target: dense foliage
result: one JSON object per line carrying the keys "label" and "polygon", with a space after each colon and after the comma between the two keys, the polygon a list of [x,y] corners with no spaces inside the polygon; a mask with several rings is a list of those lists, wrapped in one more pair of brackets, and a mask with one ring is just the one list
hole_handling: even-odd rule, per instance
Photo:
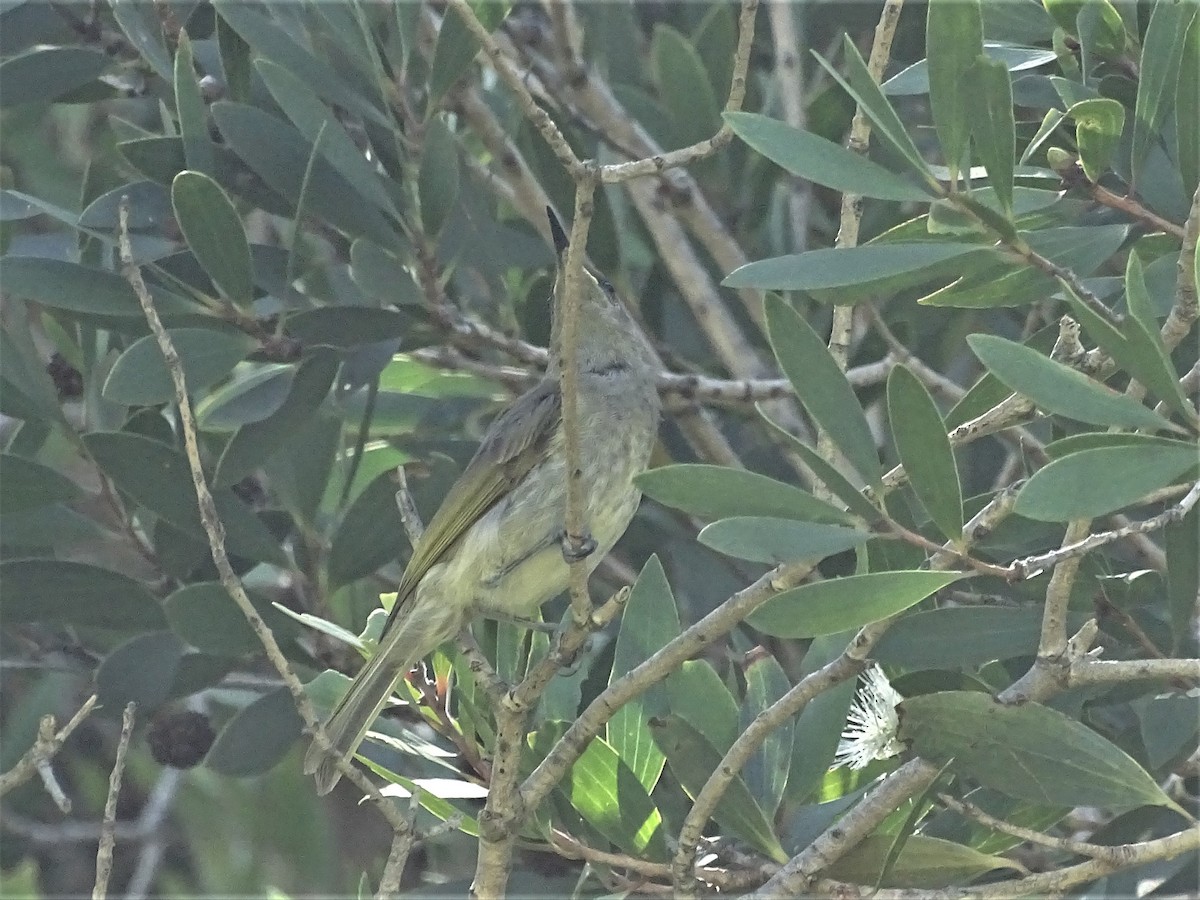
{"label": "dense foliage", "polygon": [[[212,559],[175,386],[134,277],[139,270],[187,381],[203,470],[235,572],[318,712],[329,708],[376,639],[411,543],[396,493],[403,480],[427,520],[501,404],[537,379],[549,333],[553,259],[543,209],[576,210],[572,155],[605,166],[589,220],[588,257],[629,300],[663,355],[665,421],[638,518],[591,582],[600,624],[521,714],[498,708],[490,675],[516,686],[573,626],[565,597],[542,610],[548,628],[485,620],[411,676],[361,753],[386,796],[420,801],[405,882],[461,895],[473,877],[530,896],[680,891],[931,889],[1021,880],[1027,894],[1091,884],[1089,896],[1181,893],[1196,882],[1197,733],[1197,237],[1200,221],[1200,13],[1183,0],[950,0],[915,6],[810,2],[755,11],[756,3],[245,3],[174,0],[73,5],[26,0],[0,11],[0,249],[2,772],[16,772],[46,712],[63,722],[94,692],[101,705],[43,767],[75,804],[68,816],[35,776],[5,795],[0,861],[7,894],[86,892],[123,708],[137,703],[110,890],[123,893],[375,892],[393,834],[348,782],[326,803],[298,772],[305,719]],[[858,755],[863,768],[833,767],[859,676],[875,660],[905,701],[875,703],[888,734]],[[623,172],[622,163],[696,145],[684,165]],[[513,876],[484,873],[488,854],[516,854]],[[1092,846],[1142,842],[1151,849],[1117,859]],[[133,262],[120,265],[122,205]]]}

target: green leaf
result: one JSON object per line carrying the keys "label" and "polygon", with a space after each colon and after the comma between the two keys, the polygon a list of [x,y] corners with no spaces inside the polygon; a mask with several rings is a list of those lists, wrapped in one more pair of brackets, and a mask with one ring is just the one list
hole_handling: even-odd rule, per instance
{"label": "green leaf", "polygon": [[[183,586],[168,596],[163,602],[164,612],[172,630],[190,645],[204,652],[224,656],[236,656],[261,652],[262,645],[239,607],[218,582],[198,582]],[[278,640],[282,641],[299,631],[293,619],[280,612],[271,601],[250,593],[251,602]]]}
{"label": "green leaf", "polygon": [[435,238],[439,235],[454,209],[459,194],[459,170],[458,153],[453,134],[440,116],[435,116],[428,121],[418,181],[418,193],[420,198],[422,223],[427,234]]}
{"label": "green leaf", "polygon": [[[975,308],[1020,305],[1046,299],[1062,286],[1042,272],[1025,266],[1002,262],[996,265],[966,273],[957,281],[919,300],[921,304]],[[1128,234],[1128,225],[1117,225],[1052,228],[1020,232],[1020,236],[1037,252],[1082,277],[1090,275],[1118,250]]]}
{"label": "green leaf", "polygon": [[1184,194],[1192,195],[1200,182],[1200,16],[1196,16],[1192,22],[1187,34],[1180,65],[1180,77],[1176,86],[1175,109],[1176,119],[1175,132],[1180,175],[1184,184]]}
{"label": "green leaf", "polygon": [[183,643],[170,631],[159,631],[134,637],[116,648],[101,663],[96,673],[96,690],[101,706],[113,709],[122,709],[128,702],[137,702],[140,715],[149,715],[167,699],[185,650]]}
{"label": "green leaf", "polygon": [[[326,100],[353,111],[384,127],[392,127],[391,121],[363,95],[346,83],[330,65],[299,44],[289,34],[260,11],[270,7],[249,5],[233,0],[220,0],[215,6],[221,21],[227,23],[255,52],[255,56],[267,59],[288,69]],[[248,85],[250,77],[248,56],[244,61],[245,71],[243,75]],[[233,99],[244,101],[247,96],[233,91]]]}
{"label": "green leaf", "polygon": [[922,757],[940,763],[949,761],[951,769],[1009,796],[1042,804],[1085,805],[1111,809],[1127,809],[1147,804],[1176,806],[1148,774],[1122,750],[1081,723],[1057,711],[1032,702],[1009,706],[998,702],[987,694],[967,691],[937,693],[908,698],[900,705],[900,736]]}
{"label": "green leaf", "polygon": [[904,365],[897,365],[890,373],[887,384],[887,398],[889,418],[897,451],[914,491],[936,525],[949,540],[955,541],[960,538],[963,525],[962,495],[959,475],[945,425],[933,400],[922,383]]}
{"label": "green leaf", "polygon": [[207,124],[207,111],[194,68],[192,48],[186,32],[181,31],[174,62],[174,89],[177,115],[188,169],[211,175],[216,171],[215,158]]}
{"label": "green leaf", "polygon": [[389,470],[378,475],[361,491],[348,508],[333,537],[327,564],[327,571],[331,588],[336,588],[369,574],[399,556],[401,549],[407,542],[395,498],[397,486]]}
{"label": "green leaf", "polygon": [[843,55],[846,78],[829,63],[818,55],[817,60],[831,76],[858,104],[863,111],[874,123],[879,132],[908,163],[915,173],[923,177],[933,190],[942,194],[922,156],[906,130],[899,116],[883,94],[871,74],[848,33],[843,39]]}
{"label": "green leaf", "polygon": [[[34,301],[52,308],[73,312],[114,316],[144,318],[141,306],[132,288],[124,278],[111,271],[50,258],[5,256],[4,261],[4,291],[7,296]],[[195,307],[178,297],[152,287],[151,292],[160,314],[185,310],[195,311]]]}
{"label": "green leaf", "polygon": [[1106,98],[1093,98],[1077,102],[1068,108],[1066,115],[1074,120],[1076,125],[1076,141],[1082,166],[1088,178],[1097,182],[1107,170],[1118,144],[1124,125],[1125,109],[1117,100]]}
{"label": "green leaf", "polygon": [[[227,376],[258,344],[254,339],[240,331],[203,328],[181,328],[167,330],[181,362],[189,393],[200,391]],[[175,400],[174,387],[155,336],[147,335],[137,340],[116,360],[103,385],[102,396],[109,401],[130,406],[166,403]]]}
{"label": "green leaf", "polygon": [[1015,511],[1024,517],[1041,521],[1059,522],[1079,518],[1092,518],[1117,510],[1172,482],[1197,465],[1196,448],[1191,445],[1180,443],[1174,446],[1116,446],[1084,450],[1053,461],[1033,475],[1016,498]]}
{"label": "green leaf", "polygon": [[413,317],[401,312],[362,306],[330,306],[306,310],[288,316],[285,322],[286,332],[307,346],[321,346],[342,349],[407,336],[415,325]]}
{"label": "green leaf", "polygon": [[737,268],[722,281],[722,286],[738,288],[748,287],[766,290],[826,290],[866,284],[886,278],[920,272],[931,266],[971,254],[987,257],[993,254],[979,244],[947,242],[873,244],[851,248],[826,248],[751,262]]}
{"label": "green leaf", "polygon": [[835,468],[828,462],[818,455],[816,451],[775,421],[766,413],[762,404],[756,404],[757,411],[775,430],[787,440],[790,449],[802,458],[805,463],[830,492],[845,504],[850,512],[869,524],[878,521],[883,514],[868,500]]}
{"label": "green leaf", "polygon": [[0,577],[4,584],[3,617],[9,625],[33,622],[59,622],[82,626],[109,628],[130,631],[147,631],[164,628],[165,620],[161,609],[145,585],[121,573],[78,562],[48,559],[7,559],[0,562]]}
{"label": "green leaf", "polygon": [[0,63],[0,110],[31,103],[51,103],[79,88],[92,82],[108,69],[113,61],[102,49],[77,46],[36,47]]}
{"label": "green leaf", "polygon": [[[447,8],[438,36],[429,73],[427,110],[433,112],[448,89],[469,69],[480,47],[479,43],[469,30],[457,9]],[[507,2],[497,3],[472,3],[475,14],[489,31],[494,31],[507,15],[511,4]]]}
{"label": "green leaf", "polygon": [[317,155],[309,172],[312,146],[296,129],[255,107],[227,101],[219,101],[211,106],[212,115],[229,146],[265,183],[295,208],[304,192],[306,211],[353,238],[364,234],[383,246],[396,246],[394,231],[376,205],[367,203],[347,203],[345,198],[356,196],[355,190],[323,156]]}
{"label": "green leaf", "polygon": [[1175,430],[1175,426],[1133,398],[1117,392],[1079,372],[1045,356],[1030,348],[993,335],[973,334],[967,340],[973,352],[993,374],[1014,391],[1026,397],[1048,412],[1090,424]]}
{"label": "green leaf", "polygon": [[172,66],[163,33],[162,21],[156,8],[137,3],[117,3],[112,5],[111,13],[118,26],[138,52],[144,62],[150,66],[158,77],[170,84],[172,77]]}
{"label": "green leaf", "polygon": [[[619,679],[651,656],[680,633],[681,627],[675,601],[658,556],[651,556],[639,575],[625,607],[616,641],[609,684]],[[619,708],[606,725],[606,740],[647,791],[653,790],[661,774],[665,759],[654,740],[647,722],[652,716],[666,714],[666,689],[656,685]]]}
{"label": "green leaf", "polygon": [[665,505],[705,519],[717,519],[741,515],[782,517],[807,521],[842,523],[849,521],[846,514],[819,500],[803,490],[760,474],[734,468],[699,464],[675,464],[647,471],[635,476],[635,483],[647,495]]}
{"label": "green leaf", "polygon": [[918,834],[909,836],[898,856],[891,864],[884,879],[879,880],[894,842],[892,835],[870,835],[826,869],[829,877],[842,881],[890,888],[933,889],[962,884],[993,870],[1006,868],[1028,873],[1024,867],[1004,857],[984,854],[970,847],[933,837]]}
{"label": "green leaf", "polygon": [[666,679],[669,713],[680,718],[701,734],[720,753],[726,753],[738,734],[739,708],[738,703],[711,664],[705,659],[687,661]]}
{"label": "green leaf", "polygon": [[55,469],[25,457],[6,453],[0,453],[0,472],[4,473],[0,481],[0,507],[6,516],[24,510],[33,509],[55,503],[74,500],[81,494],[75,483]]}
{"label": "green leaf", "polygon": [[884,200],[928,202],[930,195],[924,188],[897,175],[863,156],[810,132],[794,128],[783,122],[757,114],[744,112],[730,112],[723,115],[724,120],[745,143],[792,174],[836,190]]}
{"label": "green leaf", "polygon": [[712,137],[721,126],[720,107],[699,54],[687,38],[671,26],[660,23],[654,27],[650,50],[654,79],[660,99],[669,111],[672,121],[675,146],[685,146]]}
{"label": "green leaf", "polygon": [[[1004,64],[1009,72],[1018,72],[1040,67],[1054,61],[1056,57],[1052,50],[1033,47],[1020,47],[994,41],[984,41],[983,50],[985,55]],[[924,94],[929,92],[928,59],[922,59],[904,69],[889,79],[881,86],[883,93],[889,96],[907,96]]]}
{"label": "green leaf", "polygon": [[314,416],[328,395],[339,365],[338,357],[327,351],[312,354],[302,362],[297,370],[286,400],[269,417],[242,426],[224,448],[213,477],[214,485],[227,486],[235,484],[267,460],[285,441]]}
{"label": "green leaf", "polygon": [[241,306],[248,306],[253,298],[253,279],[248,242],[236,209],[223,190],[212,178],[199,172],[185,171],[178,174],[172,182],[172,202],[176,217],[189,248],[208,276],[227,299]]}
{"label": "green leaf", "polygon": [[[1015,126],[1011,80],[1006,65],[981,54],[964,74],[967,96],[972,98],[967,104],[966,116],[973,138],[976,154],[987,170],[990,185],[994,190],[1002,214],[1010,218],[1013,213],[1013,172],[1015,164]],[[958,5],[956,0],[947,0],[950,6]]]}
{"label": "green leaf", "polygon": [[918,612],[902,617],[889,628],[871,654],[880,662],[910,669],[975,668],[993,660],[1004,660],[1019,656],[1033,656],[1037,649],[1042,617],[1041,608],[949,607]]}
{"label": "green leaf", "polygon": [[873,536],[869,532],[835,526],[766,517],[734,517],[720,520],[705,527],[698,536],[700,543],[726,555],[772,565],[795,560],[819,560],[862,544]]}
{"label": "green leaf", "polygon": [[1200,720],[1196,715],[1196,700],[1184,694],[1166,694],[1141,698],[1133,704],[1139,718],[1142,740],[1146,750],[1146,758],[1151,768],[1159,769],[1181,755],[1185,757],[1188,745],[1194,747]]}
{"label": "green leaf", "polygon": [[409,271],[405,269],[399,258],[365,238],[354,240],[351,249],[351,276],[354,282],[365,294],[385,305],[420,305],[423,301],[421,291]]}
{"label": "green leaf", "polygon": [[849,576],[804,585],[778,594],[749,616],[748,620],[755,628],[777,637],[794,638],[812,637],[844,631],[887,618],[912,606],[944,587],[963,577],[962,572],[892,571]]}
{"label": "green leaf", "polygon": [[1200,511],[1194,507],[1181,521],[1167,525],[1162,536],[1167,560],[1168,599],[1174,640],[1174,656],[1178,654],[1194,640],[1191,624],[1195,613],[1195,600],[1200,594],[1200,555],[1195,552],[1200,539]]}
{"label": "green leaf", "polygon": [[[1197,4],[1180,0],[1158,0],[1150,16],[1143,43],[1140,61],[1131,152],[1130,169],[1135,183],[1139,180],[1145,163],[1164,123],[1173,103],[1189,28],[1197,13]],[[1194,73],[1187,73],[1187,77],[1195,77]]]}
{"label": "green leaf", "polygon": [[246,777],[263,774],[279,763],[301,735],[304,723],[296,711],[293,699],[287,687],[281,687],[260,697],[235,714],[220,732],[205,759],[205,766],[220,774],[233,777]]}
{"label": "green leaf", "polygon": [[[174,526],[194,536],[205,539],[188,463],[182,454],[155,440],[137,434],[121,432],[93,432],[83,436],[84,445],[95,461],[123,492]],[[232,555],[283,565],[287,562],[276,540],[258,517],[230,491],[213,490],[216,509],[225,527],[227,548]]]}
{"label": "green leaf", "polygon": [[[850,678],[811,699],[795,721],[792,756],[786,790],[789,805],[806,802],[821,784],[833,761],[856,689],[857,679]],[[854,633],[848,632],[816,637],[804,655],[799,677],[806,677],[841,656]]]}
{"label": "green leaf", "polygon": [[[952,183],[956,181],[969,147],[972,106],[980,106],[980,97],[971,89],[976,86],[967,74],[982,52],[982,14],[979,0],[930,0],[927,13],[926,40],[930,104],[937,133]],[[1001,62],[996,64],[1007,79],[1007,70]],[[984,67],[992,65],[985,60]]]}
{"label": "green leaf", "polygon": [[1189,423],[1195,423],[1195,412],[1183,396],[1175,374],[1160,341],[1151,337],[1146,328],[1134,316],[1127,316],[1117,328],[1102,317],[1079,297],[1070,286],[1064,286],[1064,292],[1076,316],[1083,325],[1088,335],[1123,368]]}
{"label": "green leaf", "polygon": [[767,295],[765,306],[768,332],[772,348],[780,365],[806,410],[826,432],[851,465],[865,481],[875,485],[880,477],[879,459],[871,432],[853,389],[821,339],[805,319],[776,295]]}
{"label": "green leaf", "polygon": [[[742,777],[751,793],[765,813],[768,819],[773,819],[783,798],[791,763],[795,726],[789,721],[773,731],[747,762],[742,772]],[[761,654],[751,658],[745,669],[746,693],[740,716],[740,724],[743,731],[761,714],[787,693],[792,686],[781,666],[773,656]]]}
{"label": "green leaf", "polygon": [[[690,797],[694,798],[721,761],[721,755],[704,736],[678,716],[670,716],[652,720],[650,724],[656,740],[666,757],[673,773]],[[739,774],[733,778],[712,816],[716,822],[780,863],[788,858],[779,843],[772,825]]]}
{"label": "green leaf", "polygon": [[391,198],[372,164],[355,144],[339,121],[319,98],[311,86],[287,69],[267,59],[255,59],[254,65],[272,96],[289,119],[306,139],[314,144],[321,135],[320,153],[345,179],[354,189],[357,199],[377,206],[394,217],[399,218]]}
{"label": "green leaf", "polygon": [[[611,746],[599,738],[594,738],[558,786],[585,821],[626,853],[657,861],[666,861],[669,857],[661,814],[644,787]],[[553,735],[541,730],[534,740],[534,751],[540,757],[545,755],[553,744]]]}
{"label": "green leaf", "polygon": [[233,429],[248,422],[262,420],[279,408],[285,400],[294,379],[295,367],[277,363],[253,367],[243,367],[234,374],[230,381],[212,391],[197,404],[196,410],[198,425],[203,430]]}

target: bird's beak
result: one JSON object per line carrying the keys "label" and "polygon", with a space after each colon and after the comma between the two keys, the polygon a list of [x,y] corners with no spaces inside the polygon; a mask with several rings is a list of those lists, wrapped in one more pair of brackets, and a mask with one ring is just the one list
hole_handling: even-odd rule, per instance
{"label": "bird's beak", "polygon": [[555,250],[561,264],[569,243],[568,235],[552,208],[547,205],[546,210]]}

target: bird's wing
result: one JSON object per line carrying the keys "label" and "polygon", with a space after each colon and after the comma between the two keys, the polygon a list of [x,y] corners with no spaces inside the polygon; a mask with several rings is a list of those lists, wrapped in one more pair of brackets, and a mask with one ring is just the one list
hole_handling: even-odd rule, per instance
{"label": "bird's wing", "polygon": [[449,491],[418,542],[398,588],[397,598],[386,627],[395,619],[397,612],[410,597],[423,577],[474,522],[524,478],[533,467],[547,455],[551,441],[561,419],[561,398],[557,379],[547,378],[519,398],[492,423],[473,458]]}

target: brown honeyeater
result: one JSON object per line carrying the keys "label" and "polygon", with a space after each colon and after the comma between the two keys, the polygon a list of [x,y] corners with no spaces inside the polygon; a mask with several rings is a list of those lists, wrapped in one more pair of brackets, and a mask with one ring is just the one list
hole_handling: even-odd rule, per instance
{"label": "brown honeyeater", "polygon": [[[560,311],[565,292],[564,264],[567,238],[556,218],[549,213],[559,263],[554,293],[556,310],[546,376],[495,418],[473,457],[416,543],[373,657],[362,668],[324,726],[340,757],[350,759],[397,683],[419,661],[477,617],[527,617],[568,586],[569,574],[564,528],[567,483],[560,385],[562,359]],[[641,497],[632,477],[646,467],[656,438],[660,406],[655,380],[662,364],[611,285],[585,270],[581,274],[577,332],[578,430],[584,491],[584,516],[590,539],[585,563],[589,575],[620,538],[636,511]],[[329,792],[341,777],[336,760],[313,742],[304,760],[304,772],[315,775],[319,792]]]}

